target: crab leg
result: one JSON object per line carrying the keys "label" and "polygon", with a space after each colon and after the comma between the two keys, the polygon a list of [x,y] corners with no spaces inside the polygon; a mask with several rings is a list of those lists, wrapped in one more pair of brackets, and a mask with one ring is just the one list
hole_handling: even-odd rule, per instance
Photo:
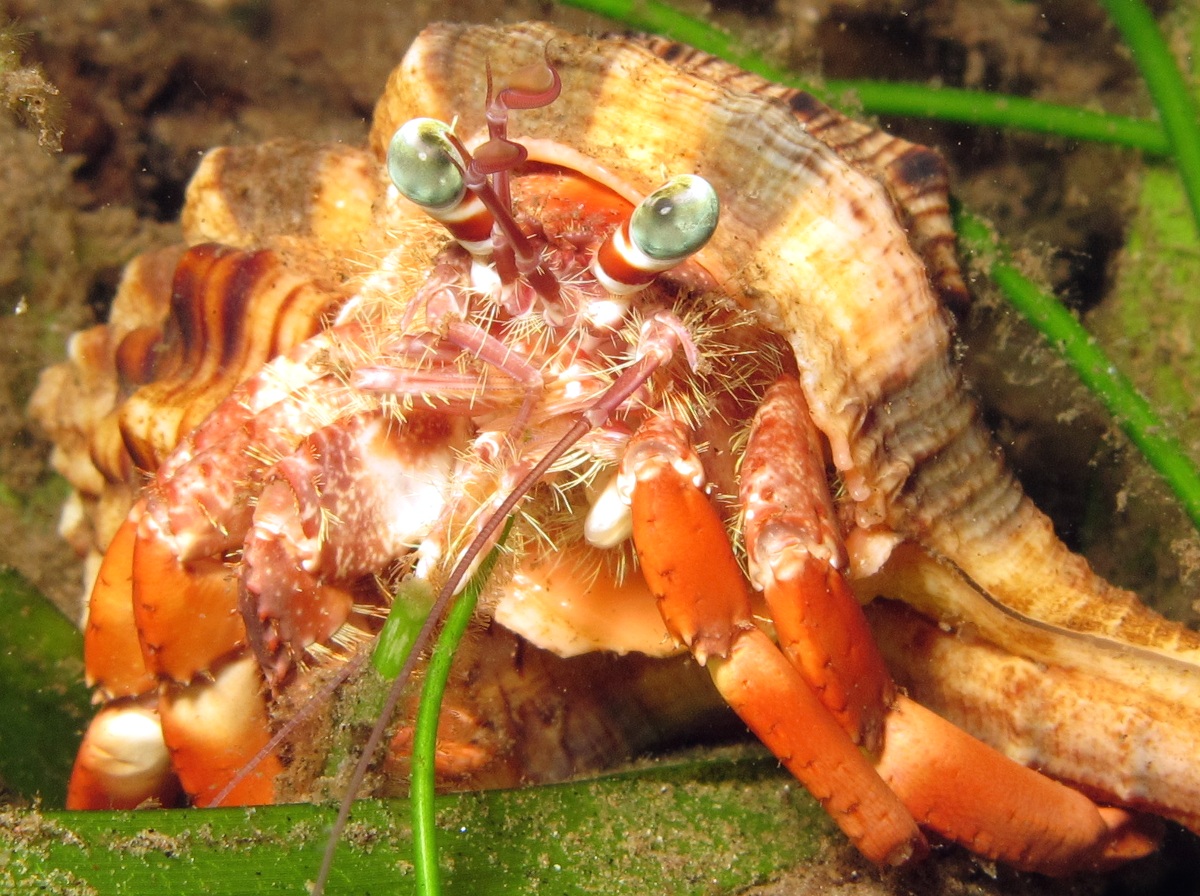
{"label": "crab leg", "polygon": [[[125,698],[103,709],[90,723],[73,769],[66,803],[70,809],[133,808],[147,801],[169,806],[178,795],[177,775],[198,803],[208,799],[269,740],[262,677],[252,656],[234,658],[247,639],[238,607],[236,581],[220,560],[179,561],[156,533],[154,520],[142,500],[134,507],[106,554],[93,595],[85,639],[85,656],[93,683],[107,696]],[[272,753],[229,795],[228,803],[270,803],[273,798],[273,780],[282,767]],[[181,625],[189,626],[194,638],[180,639],[169,636]],[[203,671],[222,666],[215,676],[200,677]]]}
{"label": "crab leg", "polygon": [[[874,862],[898,865],[924,852],[926,844],[911,816],[785,657],[753,621],[748,587],[729,545],[723,523],[699,486],[703,473],[681,427],[661,417],[643,426],[632,442],[622,465],[623,477],[632,479],[631,496],[633,535],[643,574],[656,597],[668,630],[706,666],[724,699],[820,802],[860,850]],[[703,564],[683,559],[703,556]]]}
{"label": "crab leg", "polygon": [[244,543],[239,601],[250,644],[273,684],[278,684],[309,645],[332,638],[353,611],[354,583],[408,553],[425,537],[442,509],[454,462],[454,454],[465,438],[459,420],[414,411],[401,427],[380,414],[360,414],[344,418],[311,434],[270,472],[255,507],[253,522]]}
{"label": "crab leg", "polygon": [[872,752],[879,750],[885,708],[893,702],[895,688],[866,621],[843,576],[848,559],[835,523],[834,508],[825,481],[825,460],[797,381],[785,377],[768,391],[757,413],[741,469],[740,502],[743,507],[750,579],[764,592],[782,650],[855,742]]}
{"label": "crab leg", "polygon": [[1054,876],[1111,868],[1154,851],[1162,833],[1156,819],[1143,819],[1122,809],[1098,807],[1084,795],[1011,760],[902,694],[897,697],[886,716],[885,747],[875,768],[923,826],[961,844],[978,855],[993,858],[1017,868]]}
{"label": "crab leg", "polygon": [[173,805],[179,794],[179,782],[171,771],[169,755],[163,736],[161,721],[155,707],[156,695],[148,694],[136,699],[125,699],[104,706],[90,722],[76,757],[68,787],[66,805],[68,809],[132,809],[147,804],[166,806]]}
{"label": "crab leg", "polygon": [[746,539],[752,579],[764,590],[784,652],[853,738],[864,740],[879,772],[920,824],[979,853],[1028,870],[1058,875],[1148,851],[1150,843],[1136,831],[1127,834],[1128,815],[1120,810],[1100,810],[1081,794],[1012,761],[902,695],[897,695],[860,609],[838,571],[846,564],[845,550],[833,525],[819,442],[798,382],[786,377],[770,388],[756,416],[742,469],[741,497],[746,510]]}
{"label": "crab leg", "polygon": [[159,707],[164,739],[171,754],[172,764],[184,788],[197,806],[210,806],[231,780],[251,761],[257,762],[252,771],[240,780],[222,800],[223,805],[248,805],[269,804],[275,801],[275,780],[284,768],[275,751],[260,755],[270,740],[264,680],[257,659],[247,653],[220,666],[209,679],[199,679],[190,684],[165,683],[161,694]]}

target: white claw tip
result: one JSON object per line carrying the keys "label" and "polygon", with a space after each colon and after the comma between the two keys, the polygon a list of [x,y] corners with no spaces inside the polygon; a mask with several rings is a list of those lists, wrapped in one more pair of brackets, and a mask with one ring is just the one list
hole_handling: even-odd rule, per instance
{"label": "white claw tip", "polygon": [[595,499],[586,517],[584,531],[586,540],[595,547],[606,549],[614,548],[629,538],[632,533],[632,513],[626,502],[622,499],[617,474],[613,474]]}

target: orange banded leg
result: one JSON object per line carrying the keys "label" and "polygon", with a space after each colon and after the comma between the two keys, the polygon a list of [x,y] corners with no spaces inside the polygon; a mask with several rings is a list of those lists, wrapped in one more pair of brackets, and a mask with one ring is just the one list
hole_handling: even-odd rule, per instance
{"label": "orange banded leg", "polygon": [[838,570],[846,565],[845,551],[831,523],[833,512],[826,485],[819,441],[798,383],[784,378],[769,390],[755,419],[742,468],[741,488],[752,577],[763,587],[783,649],[818,695],[856,738],[863,734],[881,775],[920,824],[980,854],[1023,869],[1058,875],[1146,854],[1152,845],[1122,810],[1101,810],[1083,795],[1018,764],[895,691],[862,612]]}
{"label": "orange banded leg", "polygon": [[84,658],[88,684],[97,688],[99,698],[114,701],[103,707],[90,722],[76,756],[68,786],[67,809],[129,809],[144,804],[173,805],[179,795],[179,784],[172,774],[156,706],[156,679],[145,666],[134,620],[132,589],[135,544],[144,502],[138,503],[110,542],[90,597],[84,639]]}
{"label": "orange banded leg", "polygon": [[209,805],[234,775],[254,759],[259,762],[222,802],[226,805],[273,803],[274,779],[282,769],[275,754],[259,759],[258,754],[270,738],[261,670],[256,659],[245,650],[246,632],[238,602],[238,578],[220,557],[181,561],[174,553],[157,520],[149,512],[141,517],[133,557],[133,611],[147,668],[162,680],[158,709],[173,768],[195,805]]}
{"label": "orange banded leg", "polygon": [[856,743],[875,753],[880,747],[884,715],[896,692],[864,614],[840,572],[848,563],[826,481],[826,469],[820,441],[797,380],[785,376],[766,392],[754,421],[740,473],[740,500],[744,513],[749,572],[753,583],[763,590],[782,650]]}
{"label": "orange banded leg", "polygon": [[[211,799],[239,769],[256,756],[269,737],[261,674],[251,656],[233,660],[246,638],[237,605],[236,578],[219,559],[184,562],[177,559],[142,499],[133,509],[108,548],[89,602],[89,620],[85,635],[85,661],[89,679],[106,699],[120,698],[101,709],[89,726],[76,759],[68,789],[68,809],[133,808],[144,803],[174,805],[182,788],[201,804]],[[281,768],[277,756],[267,756],[225,802],[271,803],[274,778]],[[220,666],[214,680],[207,671]]]}
{"label": "orange banded leg", "polygon": [[[747,585],[735,559],[719,516],[699,486],[699,464],[680,429],[667,420],[645,425],[628,451],[623,468],[635,478],[631,496],[634,540],[645,579],[656,596],[668,630],[708,668],[715,685],[732,708],[821,803],[864,855],[881,864],[900,864],[925,851],[926,843],[909,813],[775,645],[754,625]],[[687,465],[694,470],[690,479],[679,470]]]}

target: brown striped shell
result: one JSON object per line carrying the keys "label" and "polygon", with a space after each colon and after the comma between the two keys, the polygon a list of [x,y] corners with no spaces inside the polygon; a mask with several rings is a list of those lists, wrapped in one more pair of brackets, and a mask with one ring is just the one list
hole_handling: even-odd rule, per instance
{"label": "brown striped shell", "polygon": [[[950,625],[970,622],[983,636],[1031,662],[1057,664],[1103,681],[1112,714],[1140,699],[1148,719],[1173,719],[1171,755],[1188,767],[1147,795],[1125,796],[1196,825],[1200,814],[1200,787],[1188,758],[1200,727],[1200,637],[1145,610],[1133,595],[1107,585],[1062,545],[1006,467],[951,359],[952,325],[943,303],[964,295],[947,212],[945,170],[936,154],[839,116],[805,94],[774,85],[704,55],[658,39],[594,41],[535,23],[502,29],[440,24],[424,31],[390,80],[376,110],[368,150],[281,144],[217,151],[207,157],[190,188],[184,222],[188,243],[220,242],[239,251],[196,246],[183,256],[167,303],[163,256],[142,259],[131,268],[117,305],[137,305],[141,292],[155,299],[98,335],[80,337],[73,354],[80,368],[100,362],[107,383],[84,417],[62,411],[88,378],[52,370],[38,396],[39,415],[58,441],[62,468],[92,503],[115,491],[128,498],[138,467],[150,470],[207,409],[266,359],[323,326],[327,315],[369,277],[380,248],[409,239],[415,267],[431,256],[436,231],[405,220],[383,199],[382,160],[394,129],[416,115],[453,120],[466,141],[483,130],[484,67],[489,58],[516,67],[548,55],[565,83],[562,96],[548,108],[520,112],[513,133],[536,160],[562,146],[590,160],[589,174],[629,196],[645,195],[670,174],[697,173],[713,184],[722,202],[721,226],[698,259],[731,297],[791,343],[809,404],[843,482],[862,596],[898,596]],[[1053,772],[1104,792],[1119,757],[1097,770],[1058,747],[1064,763]],[[937,668],[907,670],[918,688],[923,676],[944,682]],[[1099,708],[1076,726],[1109,724]],[[883,568],[870,559],[903,543]]]}
{"label": "brown striped shell", "polygon": [[171,247],[137,257],[125,270],[107,324],[74,334],[68,347],[69,361],[45,371],[29,409],[55,442],[53,464],[76,488],[61,528],[79,551],[102,551],[128,512],[133,493],[179,442],[238,384],[269,360],[324,328],[350,293],[350,275],[361,270],[362,233],[372,229],[371,214],[382,188],[372,160],[363,150],[281,141],[254,147],[215,150],[206,156],[190,185],[182,222],[188,246]]}

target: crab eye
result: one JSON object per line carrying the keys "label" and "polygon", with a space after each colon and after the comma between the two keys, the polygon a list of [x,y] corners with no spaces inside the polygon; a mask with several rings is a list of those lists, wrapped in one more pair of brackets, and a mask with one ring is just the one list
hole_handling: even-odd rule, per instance
{"label": "crab eye", "polygon": [[464,158],[449,137],[452,131],[449,125],[431,118],[415,118],[400,127],[392,137],[387,154],[388,173],[399,192],[445,226],[459,243],[474,255],[484,255],[491,251],[490,235],[494,218],[476,195],[469,192],[466,183]]}
{"label": "crab eye", "polygon": [[719,218],[719,204],[715,191],[707,181],[697,175],[680,175],[671,179],[644,199],[627,219],[597,249],[591,268],[598,281],[612,294],[625,295],[644,288],[659,274],[681,263],[704,246],[714,233]]}
{"label": "crab eye", "polygon": [[454,208],[460,204],[466,193],[463,160],[448,138],[450,127],[441,121],[428,118],[415,118],[402,125],[392,137],[387,154],[388,173],[399,192],[414,203],[433,213]]}
{"label": "crab eye", "polygon": [[671,179],[644,199],[631,216],[629,227],[631,242],[649,257],[661,262],[678,262],[695,253],[705,245],[715,230],[719,214],[719,204],[715,191],[707,181],[697,175],[680,175]]}

